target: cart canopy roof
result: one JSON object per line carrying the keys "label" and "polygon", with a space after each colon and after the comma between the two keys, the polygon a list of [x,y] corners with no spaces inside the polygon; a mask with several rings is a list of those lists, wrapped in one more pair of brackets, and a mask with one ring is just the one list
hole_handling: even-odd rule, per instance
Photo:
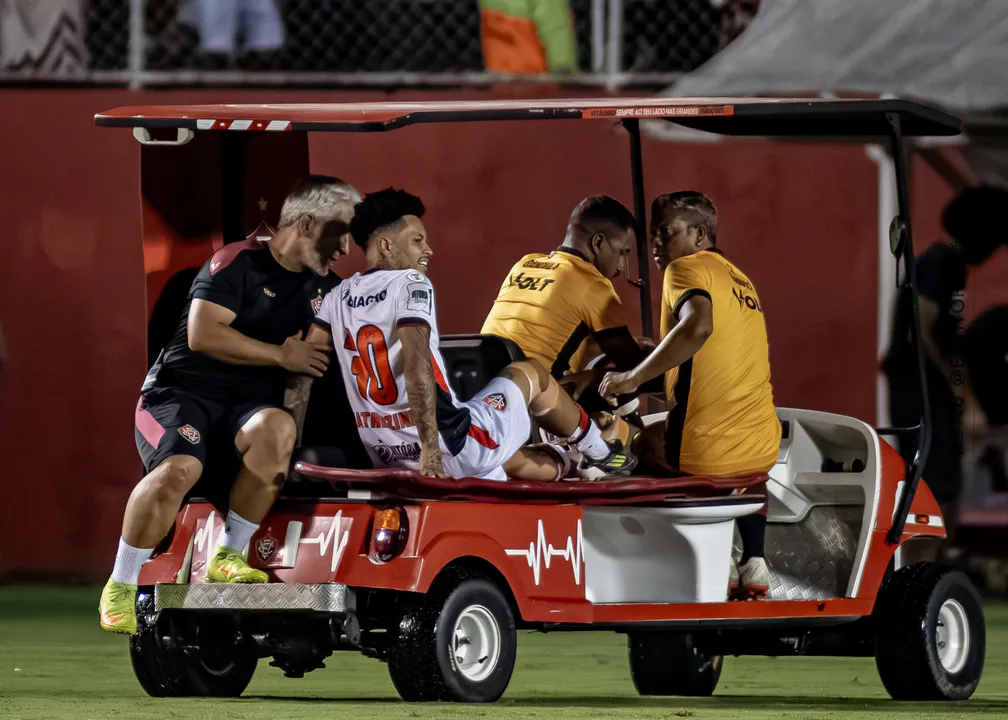
{"label": "cart canopy roof", "polygon": [[335,104],[195,105],[121,107],[94,115],[96,125],[111,127],[182,128],[197,130],[306,131],[386,131],[414,124],[456,122],[547,119],[662,120],[699,130],[728,135],[778,137],[883,137],[892,133],[887,115],[898,114],[903,136],[954,136],[963,130],[959,119],[924,104],[903,100],[746,98],[589,98],[536,101],[461,101]]}

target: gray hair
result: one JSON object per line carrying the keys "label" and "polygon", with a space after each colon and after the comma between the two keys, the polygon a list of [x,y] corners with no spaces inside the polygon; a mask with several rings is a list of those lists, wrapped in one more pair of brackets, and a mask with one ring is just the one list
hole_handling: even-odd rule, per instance
{"label": "gray hair", "polygon": [[335,177],[319,175],[312,175],[298,183],[288,194],[281,209],[279,220],[279,227],[284,227],[295,223],[301,215],[309,214],[324,220],[339,219],[348,223],[352,218],[355,205],[363,199],[361,193],[351,185]]}

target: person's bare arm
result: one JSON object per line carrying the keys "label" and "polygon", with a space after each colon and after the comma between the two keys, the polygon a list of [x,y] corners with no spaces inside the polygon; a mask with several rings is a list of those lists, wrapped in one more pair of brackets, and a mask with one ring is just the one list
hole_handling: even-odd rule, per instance
{"label": "person's bare arm", "polygon": [[[291,414],[295,421],[297,429],[296,447],[300,447],[303,433],[304,420],[314,378],[310,375],[291,373],[285,391],[284,406]],[[311,325],[304,342],[316,346],[324,346],[332,351],[332,338],[330,333],[318,325]]]}
{"label": "person's bare arm", "polygon": [[439,444],[439,438],[436,415],[436,389],[429,343],[430,339],[430,328],[423,324],[398,325],[397,332],[402,345],[403,370],[411,413],[419,434],[421,447],[420,470],[424,475],[444,477],[443,459]]}
{"label": "person's bare arm", "polygon": [[609,398],[632,392],[640,385],[682,364],[691,357],[701,348],[713,331],[713,313],[710,299],[700,295],[694,295],[685,302],[679,312],[679,321],[650,354],[633,369],[621,373],[613,372],[607,373],[600,386],[600,395]]}
{"label": "person's bare arm", "polygon": [[215,303],[194,298],[188,317],[188,343],[191,350],[204,353],[223,362],[241,365],[279,366],[291,371],[308,373],[320,377],[328,365],[328,357],[324,349],[315,344],[300,340],[296,335],[288,338],[281,346],[259,341],[244,335],[230,326],[236,315],[233,311]]}

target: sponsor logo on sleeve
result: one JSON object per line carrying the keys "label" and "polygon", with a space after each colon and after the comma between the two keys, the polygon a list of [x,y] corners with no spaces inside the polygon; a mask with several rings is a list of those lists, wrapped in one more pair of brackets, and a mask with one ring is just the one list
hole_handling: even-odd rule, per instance
{"label": "sponsor logo on sleeve", "polygon": [[432,302],[430,285],[424,284],[409,284],[407,287],[407,302],[406,306],[407,310],[421,311],[430,314]]}
{"label": "sponsor logo on sleeve", "polygon": [[410,271],[407,275],[407,279],[414,282],[426,282],[426,277],[417,271]]}
{"label": "sponsor logo on sleeve", "polygon": [[505,395],[501,393],[493,393],[483,397],[483,402],[499,412],[503,412],[507,408],[507,403]]}

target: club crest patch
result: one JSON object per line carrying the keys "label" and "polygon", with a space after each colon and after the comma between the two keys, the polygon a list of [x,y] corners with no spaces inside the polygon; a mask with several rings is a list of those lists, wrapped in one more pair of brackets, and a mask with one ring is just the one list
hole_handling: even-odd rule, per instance
{"label": "club crest patch", "polygon": [[323,295],[320,287],[317,296],[311,300],[311,305],[313,314],[317,316],[321,309],[323,301]]}
{"label": "club crest patch", "polygon": [[188,424],[179,428],[178,432],[181,436],[192,444],[197,445],[200,441],[200,432],[190,425]]}
{"label": "club crest patch", "polygon": [[484,397],[482,402],[484,402],[496,410],[502,412],[506,409],[507,405],[506,397],[501,393],[494,393]]}
{"label": "club crest patch", "polygon": [[261,560],[265,563],[275,553],[277,546],[277,542],[271,535],[267,534],[258,540],[256,544],[256,551]]}

